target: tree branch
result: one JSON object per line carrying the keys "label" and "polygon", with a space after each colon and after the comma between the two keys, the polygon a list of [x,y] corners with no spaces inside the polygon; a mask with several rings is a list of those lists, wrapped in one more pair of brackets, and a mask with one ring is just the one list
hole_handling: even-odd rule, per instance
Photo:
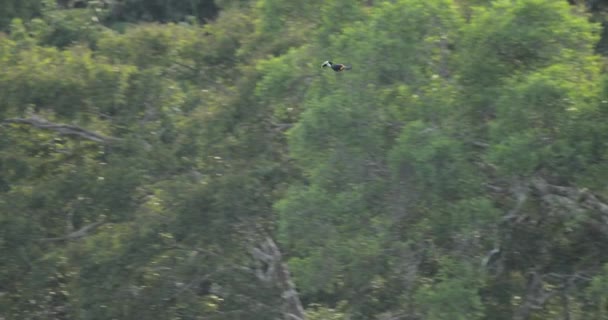
{"label": "tree branch", "polygon": [[282,255],[277,245],[272,238],[266,237],[258,246],[251,249],[249,253],[265,267],[255,271],[258,278],[263,281],[276,281],[282,290],[282,298],[284,302],[284,309],[283,313],[286,320],[305,320],[306,318],[304,310],[297,291],[291,277],[287,266],[283,260]]}
{"label": "tree branch", "polygon": [[85,226],[77,230],[66,235],[61,237],[45,238],[39,239],[38,241],[48,242],[55,241],[62,241],[78,239],[88,235],[90,231],[94,230],[105,223],[104,221],[98,221]]}
{"label": "tree branch", "polygon": [[482,141],[473,141],[472,140],[471,145],[482,149],[488,149],[490,146],[490,144],[486,142]]}
{"label": "tree branch", "polygon": [[4,124],[8,124],[12,123],[17,124],[26,124],[41,129],[54,131],[63,135],[76,136],[95,142],[106,144],[120,140],[119,138],[105,136],[85,129],[74,125],[53,123],[47,121],[47,120],[37,117],[33,117],[29,118],[14,118],[6,119],[1,122]]}
{"label": "tree branch", "polygon": [[529,319],[531,313],[537,309],[542,309],[548,300],[560,292],[558,289],[548,291],[543,286],[542,276],[535,271],[530,272],[525,296],[523,299],[522,304],[518,307],[513,316],[513,320],[522,320]]}
{"label": "tree branch", "polygon": [[[542,309],[549,299],[559,296],[563,304],[564,319],[569,319],[570,315],[570,309],[568,305],[569,300],[568,295],[569,290],[576,287],[579,283],[592,281],[592,279],[579,273],[569,274],[548,273],[542,275],[535,271],[529,272],[529,278],[525,296],[523,301],[513,316],[513,320],[528,319],[533,311],[533,310]],[[551,283],[551,286],[546,286],[546,283]],[[554,280],[552,281],[545,281],[547,280]]]}
{"label": "tree branch", "polygon": [[504,221],[508,221],[512,219],[523,220],[520,216],[520,212],[528,198],[529,190],[527,183],[523,183],[517,179],[514,184],[509,187],[510,191],[515,197],[515,206],[501,219]]}
{"label": "tree branch", "polygon": [[569,187],[565,186],[552,185],[540,177],[537,177],[531,180],[531,186],[537,193],[545,204],[559,214],[565,214],[569,215],[586,212],[592,218],[597,222],[602,232],[608,235],[608,205],[588,190],[584,188]]}

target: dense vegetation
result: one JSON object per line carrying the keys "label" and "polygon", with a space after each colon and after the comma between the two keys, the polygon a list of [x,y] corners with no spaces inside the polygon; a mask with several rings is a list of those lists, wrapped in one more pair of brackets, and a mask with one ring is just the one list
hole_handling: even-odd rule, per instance
{"label": "dense vegetation", "polygon": [[[603,25],[605,5],[602,1],[508,0],[283,1],[279,0],[99,1],[5,0],[0,3],[0,154],[0,319],[146,319],[473,320],[608,319],[608,94]],[[352,64],[353,70],[339,73],[319,68],[325,59]]]}

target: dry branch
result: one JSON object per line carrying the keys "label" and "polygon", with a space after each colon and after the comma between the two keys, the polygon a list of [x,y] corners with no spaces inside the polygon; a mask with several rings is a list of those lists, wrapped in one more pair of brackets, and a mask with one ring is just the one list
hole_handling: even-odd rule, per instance
{"label": "dry branch", "polygon": [[554,185],[549,183],[545,180],[537,177],[531,180],[531,186],[540,197],[546,206],[552,209],[552,211],[566,215],[581,214],[586,214],[597,223],[597,226],[608,236],[608,205],[590,191],[584,188],[580,188]]}
{"label": "dry branch", "polygon": [[534,310],[543,308],[547,301],[559,292],[558,290],[546,290],[543,285],[542,277],[536,272],[532,272],[527,276],[529,277],[525,295],[522,302],[518,307],[513,316],[513,320],[522,320],[529,319],[530,315]]}
{"label": "dry branch", "polygon": [[62,241],[78,239],[87,236],[89,233],[105,223],[104,221],[98,221],[85,226],[77,230],[66,235],[61,237],[45,238],[39,239],[39,241],[47,242],[56,241]]}
{"label": "dry branch", "polygon": [[37,117],[32,117],[30,118],[14,118],[6,119],[1,122],[4,124],[8,124],[12,123],[17,124],[27,124],[39,129],[55,131],[63,135],[74,136],[81,137],[81,138],[96,142],[106,144],[120,140],[119,138],[105,136],[74,125],[66,124],[51,123],[44,119]]}
{"label": "dry branch", "polygon": [[[591,281],[592,279],[579,273],[569,274],[560,274],[554,273],[540,274],[535,271],[531,271],[528,275],[528,282],[524,299],[517,309],[513,316],[513,320],[520,320],[529,319],[534,309],[535,311],[543,308],[549,300],[556,296],[560,297],[564,305],[565,320],[569,315],[570,311],[566,301],[568,300],[568,291],[573,288],[576,288],[579,284]],[[546,284],[551,284],[550,286]]]}
{"label": "dry branch", "polygon": [[259,279],[266,282],[274,281],[282,288],[282,298],[284,302],[284,309],[283,313],[286,320],[305,320],[306,318],[304,310],[286,264],[283,260],[281,252],[273,239],[268,237],[256,247],[251,248],[250,252],[253,257],[266,267],[256,270],[256,274]]}
{"label": "dry branch", "polygon": [[571,217],[577,215],[586,215],[598,228],[603,233],[608,236],[608,204],[587,189],[570,186],[562,186],[552,184],[540,177],[536,176],[523,183],[519,182],[511,186],[510,190],[515,199],[515,206],[503,217],[503,221],[511,221],[520,222],[525,220],[526,216],[521,214],[522,208],[530,195],[536,196],[551,215],[566,217]]}
{"label": "dry branch", "polygon": [[517,180],[510,186],[510,192],[514,195],[516,203],[514,207],[508,212],[506,216],[503,217],[503,221],[507,221],[513,219],[519,219],[520,212],[522,209],[528,198],[529,192],[529,188],[527,184],[521,181]]}

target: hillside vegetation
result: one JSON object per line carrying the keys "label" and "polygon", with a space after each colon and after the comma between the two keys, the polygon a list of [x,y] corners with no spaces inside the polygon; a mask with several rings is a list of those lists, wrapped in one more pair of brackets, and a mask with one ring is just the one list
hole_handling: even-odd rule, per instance
{"label": "hillside vegetation", "polygon": [[[518,0],[403,0],[385,1],[319,0],[297,1],[275,0],[106,1],[2,0],[0,18],[0,175],[0,320],[219,319],[284,320],[577,320],[608,319],[608,80],[603,33],[606,6],[602,1]],[[325,60],[352,65],[352,70],[337,73],[320,67]]]}

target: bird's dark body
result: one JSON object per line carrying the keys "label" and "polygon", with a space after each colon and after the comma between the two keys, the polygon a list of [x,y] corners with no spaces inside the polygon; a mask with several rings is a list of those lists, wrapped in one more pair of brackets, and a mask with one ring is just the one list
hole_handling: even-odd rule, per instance
{"label": "bird's dark body", "polygon": [[343,64],[332,64],[331,67],[334,71],[339,72],[345,70],[349,70],[352,68],[349,66],[347,66]]}

